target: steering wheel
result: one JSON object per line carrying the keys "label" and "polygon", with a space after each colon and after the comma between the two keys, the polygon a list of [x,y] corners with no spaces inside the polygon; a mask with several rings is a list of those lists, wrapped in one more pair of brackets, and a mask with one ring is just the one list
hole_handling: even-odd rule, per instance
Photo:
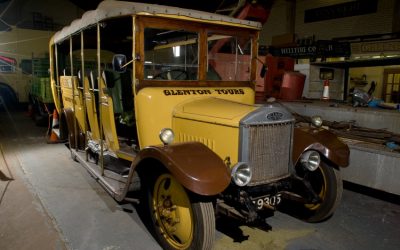
{"label": "steering wheel", "polygon": [[160,73],[155,76],[154,75],[154,79],[171,80],[187,80],[189,79],[189,75],[188,72],[182,69],[175,69],[171,70],[167,70]]}

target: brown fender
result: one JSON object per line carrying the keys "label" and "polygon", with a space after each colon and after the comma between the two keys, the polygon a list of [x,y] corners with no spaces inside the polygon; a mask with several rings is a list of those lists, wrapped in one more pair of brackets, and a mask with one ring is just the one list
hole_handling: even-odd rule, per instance
{"label": "brown fender", "polygon": [[327,130],[323,129],[311,128],[294,128],[293,153],[292,158],[294,163],[297,163],[302,153],[307,150],[312,149],[319,151],[325,157],[337,165],[341,167],[347,167],[349,164],[349,158],[350,152],[348,146],[339,140],[336,135]]}
{"label": "brown fender", "polygon": [[[230,171],[221,158],[211,150],[203,144],[196,142],[192,142],[188,143],[180,143],[164,146],[153,146],[145,148],[139,152],[139,153],[132,164],[132,168],[136,168],[143,160],[151,158],[157,160],[163,164],[171,173],[184,187],[193,192],[202,195],[216,195],[226,189],[230,182]],[[151,166],[146,166],[146,168],[151,168]]]}

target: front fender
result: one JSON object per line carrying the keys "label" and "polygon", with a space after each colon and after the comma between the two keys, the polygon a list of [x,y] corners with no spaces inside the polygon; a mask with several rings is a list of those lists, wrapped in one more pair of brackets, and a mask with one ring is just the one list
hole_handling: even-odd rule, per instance
{"label": "front fender", "polygon": [[180,143],[164,146],[153,146],[145,148],[139,152],[139,154],[132,164],[133,171],[143,160],[151,158],[155,159],[162,163],[171,173],[184,187],[193,192],[202,195],[216,195],[226,189],[230,182],[230,171],[221,158],[202,143],[194,142],[189,143]]}
{"label": "front fender", "polygon": [[327,130],[320,128],[294,128],[293,148],[293,152],[292,157],[294,163],[297,163],[302,153],[307,150],[312,149],[319,151],[325,157],[337,165],[341,167],[347,167],[349,164],[349,158],[350,152],[348,146],[344,143],[339,140],[336,135]]}

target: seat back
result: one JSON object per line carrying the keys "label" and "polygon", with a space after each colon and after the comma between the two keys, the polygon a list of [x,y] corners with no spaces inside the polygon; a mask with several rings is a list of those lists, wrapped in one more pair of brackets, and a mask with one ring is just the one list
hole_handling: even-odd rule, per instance
{"label": "seat back", "polygon": [[84,83],[85,95],[85,101],[88,120],[89,125],[93,140],[99,140],[100,138],[99,126],[97,110],[97,104],[98,104],[94,89],[91,87],[95,85],[93,85],[90,80],[92,74],[88,71],[85,75],[83,83]]}
{"label": "seat back", "polygon": [[117,135],[116,130],[114,114],[114,109],[113,100],[109,92],[106,84],[107,80],[106,74],[103,73],[100,79],[99,84],[99,91],[101,91],[101,100],[100,104],[101,114],[101,123],[103,127],[104,136],[107,143],[109,147],[109,149],[115,152],[119,150],[119,144]]}
{"label": "seat back", "polygon": [[115,115],[116,114],[120,114],[124,111],[122,101],[121,77],[120,74],[112,71],[105,70],[103,73],[103,79],[105,79],[108,92],[113,101],[113,106]]}

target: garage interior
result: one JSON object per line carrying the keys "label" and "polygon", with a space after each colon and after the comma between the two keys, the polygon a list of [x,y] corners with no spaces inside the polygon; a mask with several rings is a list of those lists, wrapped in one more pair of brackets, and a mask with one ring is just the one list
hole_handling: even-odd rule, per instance
{"label": "garage interior", "polygon": [[[329,1],[307,0],[225,0],[211,1],[154,0],[150,1],[131,1],[171,6],[202,11],[259,22],[262,26],[259,38],[258,67],[266,66],[266,75],[257,74],[255,84],[255,104],[266,105],[271,102],[278,102],[292,112],[300,125],[307,126],[314,115],[322,117],[324,128],[330,131],[350,148],[349,167],[341,169],[344,189],[342,199],[333,216],[320,223],[306,223],[279,209],[260,226],[253,226],[221,216],[217,217],[214,249],[399,249],[400,242],[400,136],[400,2],[395,0],[333,0]],[[162,249],[149,231],[137,202],[116,202],[79,162],[72,160],[67,140],[58,140],[52,131],[55,115],[50,83],[49,40],[57,32],[88,11],[96,9],[101,0],[78,1],[74,0],[0,0],[0,243],[0,249]]]}

